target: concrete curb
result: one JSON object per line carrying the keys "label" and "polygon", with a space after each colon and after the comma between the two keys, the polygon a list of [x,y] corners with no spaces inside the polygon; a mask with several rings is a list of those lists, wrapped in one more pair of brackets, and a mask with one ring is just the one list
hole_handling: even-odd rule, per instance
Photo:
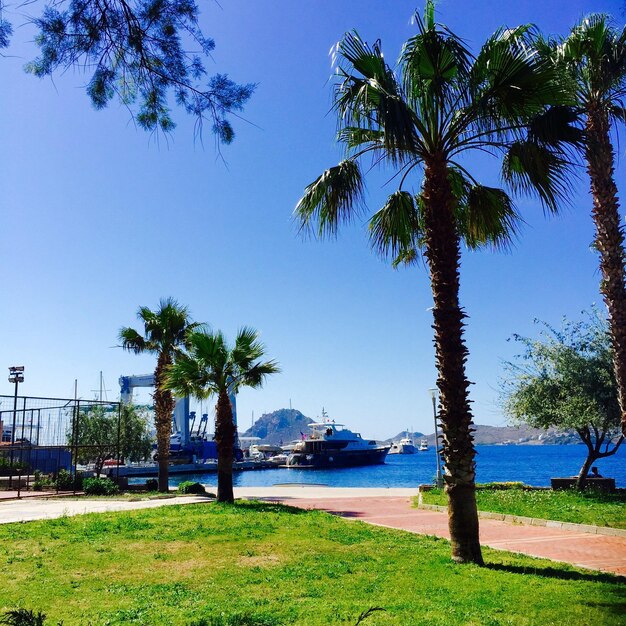
{"label": "concrete curb", "polygon": [[[513,524],[540,526],[560,529],[585,533],[611,536],[626,537],[626,530],[613,528],[548,520],[543,519],[489,512],[479,511],[478,514],[479,518],[498,520]],[[417,508],[420,509],[447,512],[447,507],[438,505],[434,505],[419,503]]]}

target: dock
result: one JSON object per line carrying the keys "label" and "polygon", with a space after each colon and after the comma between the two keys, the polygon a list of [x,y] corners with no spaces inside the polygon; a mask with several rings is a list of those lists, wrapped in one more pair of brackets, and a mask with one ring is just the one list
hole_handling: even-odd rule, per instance
{"label": "dock", "polygon": [[[154,477],[158,476],[158,464],[147,464],[145,465],[131,465],[109,466],[105,469],[106,475],[112,478],[119,476],[127,478]],[[195,463],[173,464],[169,464],[169,475],[208,474],[217,473],[217,461],[209,461],[202,463]],[[233,462],[233,471],[251,471],[269,469],[275,469],[279,467],[274,463],[264,460],[245,460]]]}

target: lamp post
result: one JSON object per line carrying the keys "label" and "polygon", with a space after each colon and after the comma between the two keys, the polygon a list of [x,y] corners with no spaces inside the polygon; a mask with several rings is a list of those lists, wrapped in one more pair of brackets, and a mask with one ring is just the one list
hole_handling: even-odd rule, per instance
{"label": "lamp post", "polygon": [[9,382],[15,384],[14,402],[12,426],[11,437],[11,450],[10,461],[11,465],[10,469],[9,488],[12,488],[14,454],[16,423],[18,389],[19,383],[24,383],[24,366],[13,366],[9,368]]}
{"label": "lamp post", "polygon": [[441,469],[441,463],[439,449],[438,431],[437,422],[437,412],[436,405],[438,392],[438,388],[430,388],[429,391],[432,399],[434,423],[435,435],[435,447],[437,467],[436,478],[436,485],[440,490],[443,486],[443,479]]}

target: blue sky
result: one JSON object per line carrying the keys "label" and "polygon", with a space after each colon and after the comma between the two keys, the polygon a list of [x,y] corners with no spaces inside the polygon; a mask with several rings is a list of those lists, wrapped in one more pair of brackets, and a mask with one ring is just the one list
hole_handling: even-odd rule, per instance
{"label": "blue sky", "polygon": [[[355,28],[367,40],[381,39],[387,58],[395,59],[402,43],[415,31],[409,20],[416,2],[259,0],[201,4],[203,30],[215,39],[214,72],[227,72],[235,81],[259,83],[241,121],[235,120],[236,141],[222,150],[226,163],[218,159],[210,133],[194,142],[193,121],[177,112],[178,127],[171,138],[153,137],[134,127],[127,110],[114,104],[104,111],[94,112],[83,89],[87,77],[74,70],[46,81],[24,74],[21,67],[34,55],[31,29],[17,28],[9,54],[0,60],[0,156],[2,286],[0,367],[18,364],[26,366],[25,394],[70,397],[77,378],[79,396],[92,398],[102,369],[110,400],[118,394],[119,375],[151,372],[155,364],[151,356],[133,356],[115,347],[119,326],[135,324],[138,305],[156,306],[160,297],[171,296],[188,305],[195,319],[221,329],[231,338],[242,324],[259,328],[269,353],[284,369],[261,390],[241,392],[238,409],[240,424],[247,428],[253,416],[290,405],[315,418],[324,406],[331,416],[370,436],[387,437],[407,427],[432,433],[432,415],[428,388],[435,384],[428,274],[423,266],[395,271],[370,251],[362,222],[346,228],[337,240],[321,242],[300,237],[290,215],[305,186],[342,156],[334,141],[335,120],[328,113],[331,101],[329,50],[345,31]],[[582,171],[576,198],[560,217],[545,219],[537,201],[518,202],[526,223],[511,253],[482,252],[462,255],[462,301],[468,315],[469,376],[476,424],[505,424],[497,399],[502,363],[517,351],[508,339],[513,333],[532,334],[534,317],[556,324],[563,315],[575,318],[593,302],[599,302],[597,257],[589,248],[593,238],[587,182]],[[584,1],[516,2],[444,0],[438,4],[438,16],[474,48],[499,26],[533,22],[546,33],[563,33],[586,12],[603,10],[622,20],[622,2]],[[388,191],[383,173],[372,176],[368,190],[368,207],[376,209]],[[478,169],[482,177],[493,180],[495,163],[481,160]],[[12,394],[12,386],[1,377],[0,393]],[[620,189],[624,179],[623,157],[616,175]]]}

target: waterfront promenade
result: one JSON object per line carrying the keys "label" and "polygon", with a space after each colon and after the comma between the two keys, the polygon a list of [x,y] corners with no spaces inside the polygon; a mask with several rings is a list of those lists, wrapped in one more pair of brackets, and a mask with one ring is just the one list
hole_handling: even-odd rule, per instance
{"label": "waterfront promenade", "polygon": [[[309,509],[321,509],[350,520],[357,520],[381,526],[449,539],[446,512],[417,509],[411,505],[416,489],[354,488],[331,488],[310,486],[290,486],[235,488],[236,498],[259,499]],[[568,563],[581,567],[609,572],[626,576],[626,537],[590,533],[564,528],[514,524],[500,520],[480,519],[481,543],[485,546]],[[87,513],[119,511],[206,502],[206,498],[185,496],[165,499],[130,501],[80,498],[71,500],[65,498],[6,500],[0,503],[0,523],[20,522]]]}

